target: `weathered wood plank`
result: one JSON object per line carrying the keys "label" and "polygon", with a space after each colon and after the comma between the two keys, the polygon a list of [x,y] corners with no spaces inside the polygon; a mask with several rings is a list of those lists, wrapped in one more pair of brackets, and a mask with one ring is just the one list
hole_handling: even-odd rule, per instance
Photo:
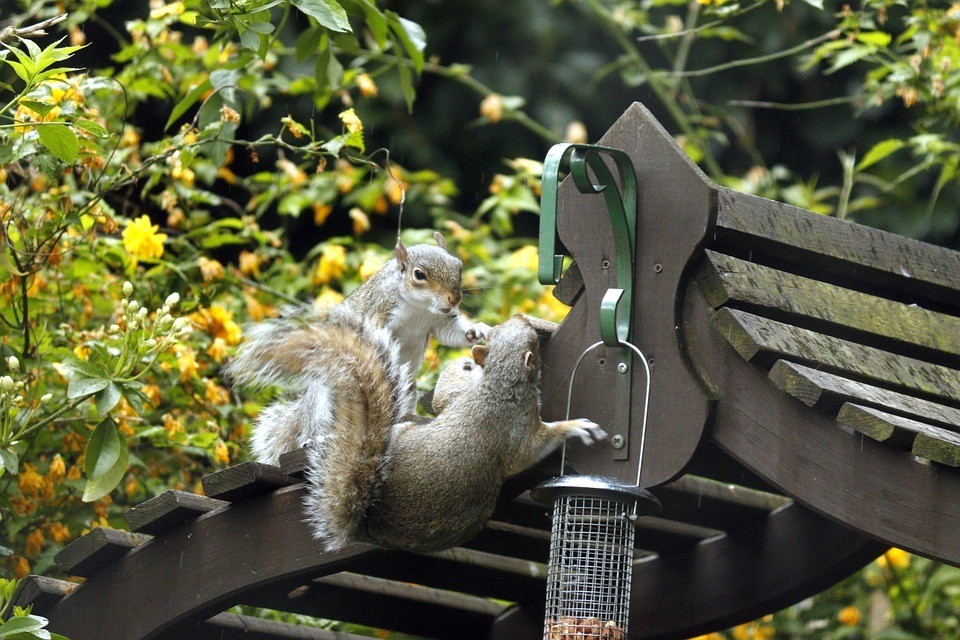
{"label": "weathered wood plank", "polygon": [[64,574],[89,577],[111,562],[124,555],[130,550],[149,540],[150,536],[110,528],[98,527],[72,541],[56,554],[54,561],[57,566]]}
{"label": "weathered wood plank", "polygon": [[754,527],[768,517],[770,512],[790,502],[790,498],[693,476],[686,475],[669,484],[652,489],[664,506],[663,516],[668,519],[722,531],[731,531],[747,527]]}
{"label": "weathered wood plank", "polygon": [[281,487],[296,483],[300,481],[283,473],[279,467],[251,461],[239,464],[204,476],[201,480],[204,492],[207,497],[214,498],[231,502],[267,493]]}
{"label": "weathered wood plank", "polygon": [[279,458],[279,465],[283,473],[292,477],[301,478],[304,476],[308,463],[307,454],[306,449],[301,448],[281,454]]}
{"label": "weathered wood plank", "polygon": [[960,402],[960,371],[914,359],[751,314],[737,309],[723,308],[714,315],[713,322],[718,332],[725,337],[744,359],[769,366],[778,359],[787,358],[813,364],[840,374],[858,376]]}
{"label": "weathered wood plank", "polygon": [[43,576],[31,575],[21,581],[12,600],[13,604],[24,608],[28,606],[32,606],[32,613],[39,615],[44,615],[64,597],[80,585],[74,582],[66,581]]}
{"label": "weathered wood plank", "polygon": [[182,627],[173,632],[165,634],[169,638],[197,638],[197,640],[369,640],[369,636],[359,636],[351,633],[329,631],[324,629],[312,628],[249,616],[224,612],[217,615],[204,622],[188,627]]}
{"label": "weathered wood plank", "polygon": [[907,344],[923,347],[922,358],[936,360],[939,354],[949,354],[953,363],[960,354],[960,318],[835,286],[707,250],[707,267],[698,278],[701,288],[711,306],[718,307],[732,301],[796,318],[805,318],[881,337],[891,344]]}
{"label": "weathered wood plank", "polygon": [[769,377],[777,387],[812,407],[835,414],[844,402],[867,405],[909,417],[915,417],[955,431],[960,429],[960,410],[918,398],[887,390],[786,361],[781,359],[771,369]]}
{"label": "weathered wood plank", "polygon": [[228,502],[191,493],[173,490],[169,490],[126,511],[124,516],[132,531],[155,535],[203,514],[228,505]]}
{"label": "weathered wood plank", "polygon": [[838,414],[837,421],[841,424],[879,441],[885,441],[908,450],[920,457],[953,467],[960,466],[960,435],[950,431],[914,420],[891,414],[875,409],[845,402]]}
{"label": "weathered wood plank", "polygon": [[576,301],[584,290],[584,280],[578,264],[574,261],[563,274],[554,289],[553,294],[558,300],[568,306],[573,306]]}
{"label": "weathered wood plank", "polygon": [[808,268],[813,266],[832,271],[841,277],[869,281],[900,290],[908,294],[937,298],[950,305],[957,306],[956,293],[960,284],[960,253],[883,231],[816,214],[793,206],[718,187],[718,236],[732,235],[730,242],[749,247],[758,254],[763,252]]}

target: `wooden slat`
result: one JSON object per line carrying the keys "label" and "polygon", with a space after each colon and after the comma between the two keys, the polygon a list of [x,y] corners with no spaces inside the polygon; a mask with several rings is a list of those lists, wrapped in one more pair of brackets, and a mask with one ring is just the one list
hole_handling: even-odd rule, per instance
{"label": "wooden slat", "polygon": [[837,421],[845,426],[879,441],[885,441],[911,451],[918,456],[939,463],[954,467],[960,466],[960,436],[953,432],[914,420],[891,414],[875,409],[845,402],[838,414]]}
{"label": "wooden slat", "polygon": [[894,386],[930,394],[953,401],[960,401],[960,371],[910,358],[755,315],[736,309],[722,308],[715,314],[713,321],[716,328],[746,360],[769,366],[778,359],[787,358],[813,364],[838,373],[876,380]]}
{"label": "wooden slat", "polygon": [[149,540],[150,536],[110,528],[98,527],[69,543],[55,557],[55,564],[64,574],[89,577],[111,562],[124,555],[130,550]]}
{"label": "wooden slat", "polygon": [[703,478],[687,475],[669,484],[653,489],[654,493],[660,498],[664,508],[663,516],[673,520],[722,531],[730,531],[745,527],[753,527],[768,516],[770,512],[790,502],[789,498]]}
{"label": "wooden slat", "polygon": [[883,231],[816,214],[793,206],[719,187],[717,225],[721,240],[726,237],[733,243],[786,260],[831,271],[843,278],[869,280],[910,293],[940,299],[955,307],[957,303],[955,294],[960,284],[960,253]]}
{"label": "wooden slat", "polygon": [[915,417],[955,431],[960,429],[960,410],[844,378],[780,359],[771,370],[769,376],[776,386],[810,406],[832,413],[837,413],[844,402],[867,405],[909,417]]}
{"label": "wooden slat", "polygon": [[890,344],[908,344],[923,348],[921,358],[935,360],[950,357],[952,363],[960,353],[960,318],[839,287],[707,250],[708,265],[699,278],[701,289],[712,306],[719,307],[731,301],[795,318],[800,317],[880,337]]}
{"label": "wooden slat", "polygon": [[295,582],[273,586],[244,594],[239,601],[244,604],[320,617],[393,631],[446,640],[481,640],[494,619],[509,607],[481,598],[392,581],[345,573],[341,573],[297,587]]}
{"label": "wooden slat", "polygon": [[174,527],[186,521],[229,504],[228,502],[194,494],[175,490],[169,490],[126,511],[124,516],[132,531],[155,535]]}
{"label": "wooden slat", "polygon": [[568,306],[573,306],[576,301],[584,290],[584,283],[583,276],[577,263],[573,262],[563,274],[553,291],[553,295],[561,302]]}
{"label": "wooden slat", "polygon": [[202,482],[204,493],[207,497],[214,498],[231,502],[267,493],[284,486],[295,484],[299,480],[283,473],[278,467],[250,461],[209,474],[202,478]]}
{"label": "wooden slat", "polygon": [[165,638],[195,638],[199,640],[369,640],[369,636],[364,636],[296,625],[249,616],[224,612],[217,615],[199,624],[180,627],[174,631],[166,633]]}
{"label": "wooden slat", "polygon": [[303,477],[308,464],[306,449],[298,449],[280,455],[279,460],[279,466],[284,474],[292,477],[301,478]]}
{"label": "wooden slat", "polygon": [[12,600],[14,605],[24,607],[31,606],[33,614],[44,615],[64,597],[80,585],[74,582],[66,581],[43,576],[31,575],[21,581]]}

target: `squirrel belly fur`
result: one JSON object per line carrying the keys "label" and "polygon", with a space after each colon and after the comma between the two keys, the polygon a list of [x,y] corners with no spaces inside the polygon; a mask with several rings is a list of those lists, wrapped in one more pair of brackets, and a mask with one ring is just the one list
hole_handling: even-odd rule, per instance
{"label": "squirrel belly fur", "polygon": [[[540,420],[539,361],[537,334],[524,319],[517,317],[490,330],[487,346],[474,346],[474,358],[479,366],[468,366],[461,358],[444,368],[437,390],[443,411],[430,423],[372,421],[359,410],[336,404],[342,413],[308,451],[308,495],[305,501],[308,522],[326,549],[335,550],[358,540],[409,551],[428,552],[458,546],[476,534],[492,513],[503,481],[547,456],[567,437],[578,436],[587,444],[606,436],[598,426],[586,419],[547,423]],[[361,407],[377,403],[368,397],[350,399]]]}

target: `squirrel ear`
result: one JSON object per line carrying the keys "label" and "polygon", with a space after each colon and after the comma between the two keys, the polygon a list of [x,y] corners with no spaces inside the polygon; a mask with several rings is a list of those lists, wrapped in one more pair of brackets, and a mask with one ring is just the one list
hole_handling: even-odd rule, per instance
{"label": "squirrel ear", "polygon": [[394,251],[395,256],[401,273],[405,271],[408,263],[409,263],[409,256],[406,248],[402,241],[398,238]]}
{"label": "squirrel ear", "polygon": [[530,374],[535,371],[534,359],[534,355],[532,351],[527,351],[524,355],[524,365]]}
{"label": "squirrel ear", "polygon": [[433,236],[440,248],[446,251],[447,247],[443,235],[437,231]]}
{"label": "squirrel ear", "polygon": [[488,347],[485,345],[474,345],[471,350],[471,354],[476,364],[482,367],[484,365],[486,357],[488,353]]}

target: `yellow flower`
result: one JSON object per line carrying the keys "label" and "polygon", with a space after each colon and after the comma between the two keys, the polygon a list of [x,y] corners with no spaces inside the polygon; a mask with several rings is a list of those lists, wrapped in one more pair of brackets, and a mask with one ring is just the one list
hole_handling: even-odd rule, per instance
{"label": "yellow flower", "polygon": [[330,308],[338,304],[343,301],[344,297],[341,293],[328,287],[324,287],[320,295],[316,298],[314,303],[317,308],[322,310]]}
{"label": "yellow flower", "polygon": [[249,276],[259,276],[259,267],[261,263],[260,257],[255,253],[248,251],[241,251],[238,261],[239,263],[239,268],[242,273]]}
{"label": "yellow flower", "polygon": [[362,122],[355,112],[354,108],[350,108],[338,114],[338,115],[349,133],[363,132],[363,126]]}
{"label": "yellow flower", "polygon": [[164,253],[164,242],[167,238],[167,234],[157,233],[160,225],[151,225],[150,219],[146,214],[128,223],[122,234],[124,248],[135,258],[151,258],[156,259],[162,257]]}
{"label": "yellow flower", "polygon": [[897,548],[891,548],[875,561],[881,568],[892,567],[896,569],[906,569],[910,563],[910,553]]}
{"label": "yellow flower", "polygon": [[702,635],[689,639],[692,640],[724,640],[723,636],[718,633],[715,632],[710,634]]}
{"label": "yellow flower", "polygon": [[178,349],[178,355],[177,362],[181,380],[185,382],[197,374],[198,366],[194,351],[189,347],[183,346]]}
{"label": "yellow flower", "polygon": [[42,489],[44,484],[44,480],[42,476],[33,469],[32,465],[24,464],[24,469],[18,477],[18,485],[21,493],[25,496],[37,497]]}
{"label": "yellow flower", "polygon": [[65,462],[60,454],[56,454],[53,458],[49,467],[48,476],[56,483],[62,481],[66,474]]}
{"label": "yellow flower", "polygon": [[232,312],[219,305],[213,305],[208,309],[202,308],[190,317],[199,327],[215,338],[220,337],[229,345],[235,345],[239,343],[242,336],[242,329],[234,322]]}
{"label": "yellow flower", "polygon": [[54,522],[46,525],[47,533],[54,542],[61,545],[65,544],[70,541],[72,537],[68,528],[62,522]]}
{"label": "yellow flower", "polygon": [[161,391],[158,385],[154,384],[147,384],[142,388],[142,392],[149,398],[153,406],[159,405],[162,397]]}
{"label": "yellow flower", "polygon": [[124,492],[127,497],[132,497],[138,493],[140,485],[138,480],[134,476],[130,476],[124,486]]}
{"label": "yellow flower", "polygon": [[315,284],[323,285],[339,279],[344,273],[347,267],[346,258],[346,249],[341,245],[328,244],[324,248],[319,260],[313,280]]}
{"label": "yellow flower", "polygon": [[24,550],[27,555],[37,555],[42,550],[45,539],[44,535],[40,529],[35,529],[27,536]]}
{"label": "yellow flower", "polygon": [[291,185],[298,188],[307,182],[307,174],[295,164],[286,158],[277,159],[277,165],[289,180]]}
{"label": "yellow flower", "polygon": [[[248,292],[244,292],[244,297],[248,314],[250,319],[255,322],[259,321],[267,317],[275,317],[277,314],[277,308],[271,305],[261,303],[255,296]],[[212,355],[208,350],[208,354]]]}
{"label": "yellow flower", "polygon": [[222,338],[215,338],[206,352],[215,362],[220,363],[225,359],[228,354],[228,351],[226,343]]}
{"label": "yellow flower", "polygon": [[79,344],[72,350],[78,358],[85,361],[88,360],[89,356],[91,352],[91,347],[84,344]]}
{"label": "yellow flower", "polygon": [[486,118],[493,123],[499,122],[502,118],[503,114],[503,108],[502,97],[496,93],[491,93],[483,99],[479,107],[480,115]]}
{"label": "yellow flower", "polygon": [[226,444],[222,440],[218,440],[216,444],[215,444],[213,456],[215,461],[224,464],[229,464],[230,460],[229,451]]}
{"label": "yellow flower", "polygon": [[368,216],[360,208],[354,207],[349,212],[349,216],[353,222],[353,231],[355,235],[359,235],[369,230],[371,225]]}
{"label": "yellow flower", "polygon": [[507,259],[506,264],[507,268],[524,270],[529,271],[536,271],[538,266],[538,258],[539,254],[537,246],[532,245],[527,245],[513,252]]}
{"label": "yellow flower", "polygon": [[15,578],[20,579],[26,578],[30,573],[30,564],[23,556],[15,555],[11,557],[12,570]]}
{"label": "yellow flower", "polygon": [[229,394],[226,389],[219,385],[211,379],[208,378],[204,380],[205,388],[205,399],[212,404],[226,404],[230,402]]}
{"label": "yellow flower", "polygon": [[66,478],[70,480],[77,480],[81,478],[82,474],[81,468],[77,465],[72,465],[69,469],[67,473]]}
{"label": "yellow flower", "polygon": [[361,279],[365,281],[371,277],[383,267],[384,263],[378,256],[370,256],[365,259],[360,266],[358,271]]}
{"label": "yellow flower", "polygon": [[841,625],[846,626],[855,626],[859,624],[861,620],[861,614],[859,610],[856,606],[847,606],[838,612],[837,618]]}
{"label": "yellow flower", "polygon": [[185,11],[185,6],[182,1],[178,1],[153,9],[150,13],[150,19],[157,20],[169,16],[177,16],[182,15]]}
{"label": "yellow flower", "polygon": [[168,413],[163,415],[162,419],[163,423],[163,427],[167,433],[170,439],[175,439],[177,435],[184,433],[185,431],[180,421]]}
{"label": "yellow flower", "polygon": [[314,224],[317,226],[322,226],[333,210],[333,207],[327,204],[317,203],[313,203],[312,207],[314,216]]}
{"label": "yellow flower", "polygon": [[378,88],[371,76],[366,73],[362,73],[357,76],[356,81],[357,86],[360,92],[363,97],[376,97],[378,94]]}
{"label": "yellow flower", "polygon": [[224,273],[224,267],[219,261],[201,256],[198,259],[198,263],[204,282],[209,282],[222,277]]}

